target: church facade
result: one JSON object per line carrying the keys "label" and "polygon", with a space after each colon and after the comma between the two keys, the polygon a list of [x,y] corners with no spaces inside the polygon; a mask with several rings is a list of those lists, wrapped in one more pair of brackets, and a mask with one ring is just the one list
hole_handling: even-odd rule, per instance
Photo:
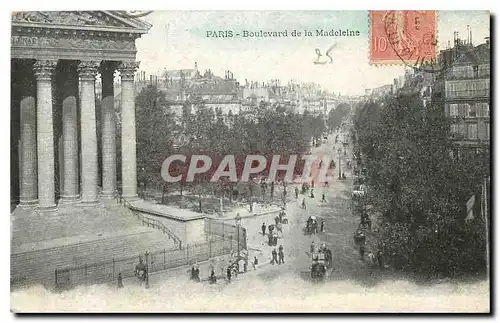
{"label": "church facade", "polygon": [[[135,110],[134,76],[137,68],[135,40],[148,32],[151,25],[122,11],[77,11],[55,12],[16,12],[12,13],[11,65],[11,201],[20,206],[36,207],[40,211],[56,210],[59,203],[72,203],[95,204],[102,198],[113,198],[117,193],[117,154],[121,154],[121,195],[128,200],[137,198]],[[121,107],[119,112],[121,127],[121,151],[117,151],[117,132],[114,102],[114,77],[116,71],[121,79]],[[102,95],[98,103],[100,110],[96,110],[95,82],[98,74],[102,80]],[[101,121],[97,125],[97,113]]]}

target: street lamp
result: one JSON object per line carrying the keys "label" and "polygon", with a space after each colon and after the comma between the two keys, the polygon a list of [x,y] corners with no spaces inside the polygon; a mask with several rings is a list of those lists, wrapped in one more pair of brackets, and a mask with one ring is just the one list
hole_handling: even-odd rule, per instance
{"label": "street lamp", "polygon": [[149,254],[147,250],[145,253],[146,265],[146,275],[145,288],[148,289],[149,287],[149,262],[148,258]]}
{"label": "street lamp", "polygon": [[237,231],[237,269],[239,273],[239,269],[240,251],[240,239],[239,237],[240,233],[241,217],[238,212],[235,218],[235,220]]}
{"label": "street lamp", "polygon": [[140,185],[142,198],[145,199],[146,182],[145,181],[145,168],[143,167],[141,167],[140,172],[141,170],[141,175],[142,179]]}
{"label": "street lamp", "polygon": [[341,148],[338,148],[339,160],[339,171],[338,178],[339,180],[342,179],[341,172],[341,150],[342,152]]}

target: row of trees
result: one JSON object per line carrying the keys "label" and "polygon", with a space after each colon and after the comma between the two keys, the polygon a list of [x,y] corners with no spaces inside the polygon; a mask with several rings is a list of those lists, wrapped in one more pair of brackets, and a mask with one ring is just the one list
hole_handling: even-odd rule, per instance
{"label": "row of trees", "polygon": [[342,122],[343,121],[350,111],[350,105],[346,103],[340,103],[335,109],[331,109],[329,112],[327,120],[328,130],[332,131],[342,124]]}
{"label": "row of trees", "polygon": [[[235,113],[229,112],[226,117],[220,109],[207,108],[200,99],[185,103],[183,107],[181,117],[176,117],[163,93],[154,87],[146,87],[136,96],[137,158],[139,182],[168,189],[169,185],[164,182],[160,174],[162,163],[171,154],[206,154],[216,158],[231,154],[242,157],[239,161],[249,154],[257,154],[271,156],[275,154],[285,155],[306,153],[310,150],[311,140],[318,140],[326,130],[325,117],[307,112],[300,114],[292,112],[288,107],[277,106],[262,102],[255,106],[250,111]],[[200,183],[207,183],[209,179],[200,175],[195,177],[195,183],[184,183],[187,167],[179,165],[173,170],[184,175],[180,188],[200,190]],[[201,185],[212,193],[217,190],[222,190],[220,182],[216,186],[207,184]]]}
{"label": "row of trees", "polygon": [[379,100],[366,102],[360,105],[356,115],[355,128],[358,140],[356,144],[361,153],[364,163],[368,170],[370,191],[369,201],[382,215],[382,227],[381,244],[399,265],[419,272],[452,274],[480,271],[485,265],[485,232],[483,219],[479,215],[479,208],[475,209],[475,217],[471,222],[466,221],[466,201],[480,190],[482,179],[489,174],[489,154],[463,153],[460,158],[450,154],[456,147],[449,139],[450,124],[441,106],[437,105],[424,106],[418,92],[406,91]]}

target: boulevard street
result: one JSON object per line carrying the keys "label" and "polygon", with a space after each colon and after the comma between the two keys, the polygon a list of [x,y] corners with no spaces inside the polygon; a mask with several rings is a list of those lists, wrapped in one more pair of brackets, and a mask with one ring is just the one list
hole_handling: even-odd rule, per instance
{"label": "boulevard street", "polygon": [[[333,252],[333,268],[332,279],[344,278],[355,273],[365,267],[364,263],[359,260],[359,255],[354,245],[352,236],[358,225],[360,219],[353,216],[350,207],[352,182],[349,171],[342,169],[346,174],[348,180],[339,180],[335,174],[338,170],[337,165],[333,172],[332,177],[328,179],[328,187],[321,187],[320,183],[315,184],[314,192],[315,197],[311,198],[309,193],[299,195],[298,199],[287,205],[286,211],[289,223],[283,225],[283,238],[278,240],[278,246],[283,245],[285,256],[285,264],[275,265],[270,264],[272,250],[277,247],[267,246],[267,237],[262,236],[261,227],[263,221],[267,225],[274,223],[275,214],[256,217],[243,218],[242,225],[247,228],[248,244],[250,251],[249,263],[254,256],[258,256],[260,265],[255,274],[267,280],[285,273],[294,273],[307,280],[311,260],[309,254],[310,245],[313,241],[316,247],[320,247],[324,242]],[[307,218],[312,215],[316,216],[319,222],[325,220],[325,233],[319,232],[310,236],[304,233]],[[331,135],[327,142],[312,150],[312,154],[335,156],[338,163],[337,146],[334,150],[334,135]],[[349,147],[346,155],[341,154],[342,168],[345,165],[349,151]],[[306,202],[306,209],[301,209],[301,204],[304,197]],[[326,202],[321,202],[323,192],[325,192]]]}

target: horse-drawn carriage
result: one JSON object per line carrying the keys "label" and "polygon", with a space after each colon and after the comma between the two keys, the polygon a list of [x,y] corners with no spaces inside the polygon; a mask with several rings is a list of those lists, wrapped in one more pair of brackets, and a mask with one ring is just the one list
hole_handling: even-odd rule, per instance
{"label": "horse-drawn carriage", "polygon": [[309,216],[306,222],[305,233],[306,235],[310,235],[318,233],[318,223],[319,219],[316,216],[312,215],[314,216]]}
{"label": "horse-drawn carriage", "polygon": [[144,264],[142,257],[140,257],[139,262],[136,266],[135,269],[134,274],[139,280],[143,282],[146,281],[147,273],[148,268],[147,268],[146,264]]}
{"label": "horse-drawn carriage", "polygon": [[[278,231],[276,232],[272,230],[269,231],[268,236],[268,245],[271,246],[277,246],[278,242],[278,232],[281,232],[281,224],[277,224],[279,225],[279,229],[275,230]],[[274,225],[273,226],[274,228]]]}
{"label": "horse-drawn carriage", "polygon": [[309,190],[311,187],[309,183],[303,183],[301,189],[301,194],[305,195]]}
{"label": "horse-drawn carriage", "polygon": [[316,283],[319,282],[323,282],[330,276],[332,271],[333,259],[331,250],[326,248],[324,245],[319,251],[311,254],[311,258],[310,275],[311,280]]}
{"label": "horse-drawn carriage", "polygon": [[275,217],[274,221],[275,220],[276,229],[278,229],[278,231],[281,231],[281,225],[279,224],[288,224],[288,220],[286,212],[283,210],[278,213],[279,214]]}

